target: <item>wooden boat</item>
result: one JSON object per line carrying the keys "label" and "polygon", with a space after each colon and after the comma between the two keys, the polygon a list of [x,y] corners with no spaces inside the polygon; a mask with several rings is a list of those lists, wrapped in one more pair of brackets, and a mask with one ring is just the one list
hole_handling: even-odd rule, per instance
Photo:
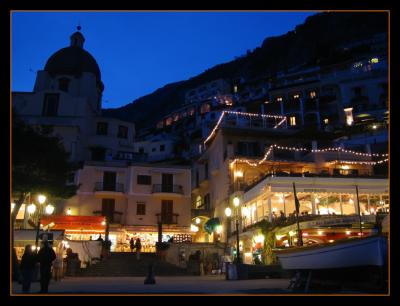
{"label": "wooden boat", "polygon": [[387,264],[387,238],[383,236],[378,235],[366,237],[343,240],[333,243],[304,246],[280,250],[275,251],[283,269],[292,270],[306,270],[329,269],[346,268],[364,266],[382,266]]}

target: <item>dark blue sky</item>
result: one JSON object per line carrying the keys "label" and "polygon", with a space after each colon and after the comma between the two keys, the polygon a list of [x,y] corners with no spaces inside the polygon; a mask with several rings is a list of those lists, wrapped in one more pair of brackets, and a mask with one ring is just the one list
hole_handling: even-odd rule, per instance
{"label": "dark blue sky", "polygon": [[281,35],[291,30],[315,12],[159,12],[69,12],[13,12],[12,17],[12,91],[29,91],[33,89],[36,71],[43,69],[48,58],[56,51],[69,45],[69,37],[75,30],[79,21],[86,40],[84,48],[93,55],[99,64],[105,89],[103,97],[103,108],[120,107],[169,83],[184,80],[194,76],[215,65],[233,60],[237,56],[243,55],[249,49],[253,49],[260,45],[266,37]]}

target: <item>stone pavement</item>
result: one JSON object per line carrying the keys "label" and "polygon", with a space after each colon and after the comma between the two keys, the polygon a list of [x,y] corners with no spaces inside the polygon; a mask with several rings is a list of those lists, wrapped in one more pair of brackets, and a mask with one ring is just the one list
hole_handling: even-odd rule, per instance
{"label": "stone pavement", "polygon": [[[58,282],[51,281],[49,288],[49,294],[87,294],[91,293],[118,294],[136,294],[140,293],[153,294],[177,294],[181,293],[206,294],[218,294],[275,293],[283,294],[290,293],[287,289],[289,283],[289,279],[257,279],[251,280],[229,281],[225,280],[225,276],[217,275],[219,276],[176,276],[172,277],[162,276],[156,276],[156,285],[144,285],[144,277],[66,277]],[[13,294],[22,293],[22,286],[13,281]],[[37,293],[40,289],[39,282],[34,282],[31,287],[31,293]]]}

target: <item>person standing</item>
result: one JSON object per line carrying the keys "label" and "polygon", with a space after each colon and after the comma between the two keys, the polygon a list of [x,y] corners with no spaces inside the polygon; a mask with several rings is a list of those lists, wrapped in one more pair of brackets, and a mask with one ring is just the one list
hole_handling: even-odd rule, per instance
{"label": "person standing", "polygon": [[137,238],[136,241],[135,245],[136,251],[136,259],[139,260],[140,260],[141,243],[141,242],[140,238]]}
{"label": "person standing", "polygon": [[20,269],[22,273],[22,291],[25,293],[29,293],[32,280],[35,269],[35,266],[37,261],[35,252],[32,251],[32,247],[31,245],[27,245],[26,244],[24,253],[22,257],[20,265]]}
{"label": "person standing", "polygon": [[56,255],[54,251],[47,241],[43,241],[43,246],[39,251],[37,255],[39,263],[40,263],[40,282],[41,288],[40,293],[46,293],[48,292],[48,288],[51,277],[51,269],[53,261],[56,259]]}
{"label": "person standing", "polygon": [[133,236],[130,240],[130,249],[132,253],[135,247],[135,242],[133,238]]}

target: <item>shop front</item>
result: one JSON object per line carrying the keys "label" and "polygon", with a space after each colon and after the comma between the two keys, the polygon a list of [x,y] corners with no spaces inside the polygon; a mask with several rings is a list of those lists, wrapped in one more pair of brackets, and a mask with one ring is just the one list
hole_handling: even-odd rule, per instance
{"label": "shop front", "polygon": [[[240,253],[243,263],[248,264],[262,264],[263,260],[264,246],[264,242],[265,238],[260,229],[256,228],[257,229],[248,230],[244,232],[239,234],[239,249]],[[230,246],[231,254],[232,257],[236,257],[236,235],[230,237],[228,241],[228,245]]]}
{"label": "shop front", "polygon": [[[141,252],[152,253],[156,252],[156,242],[158,242],[158,228],[155,226],[126,226],[126,227],[110,231],[109,237],[112,243],[111,247],[111,251],[116,252],[130,252],[130,241],[132,237],[135,241],[139,237],[142,247]],[[184,227],[165,227],[162,231],[162,242],[172,242],[176,243],[185,242],[192,242],[193,234],[190,230],[190,228]]]}

